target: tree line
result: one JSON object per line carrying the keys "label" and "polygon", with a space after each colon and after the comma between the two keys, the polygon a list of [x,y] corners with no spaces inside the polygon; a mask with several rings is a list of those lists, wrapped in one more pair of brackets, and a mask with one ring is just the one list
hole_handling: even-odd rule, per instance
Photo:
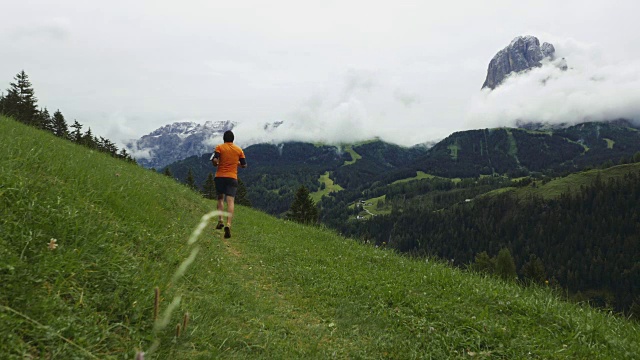
{"label": "tree line", "polygon": [[22,123],[50,132],[59,137],[90,148],[130,162],[136,162],[123,147],[120,151],[115,143],[104,137],[94,135],[90,128],[83,132],[83,125],[76,120],[69,126],[63,114],[58,108],[52,115],[47,108],[38,108],[37,100],[34,89],[27,75],[23,69],[14,78],[6,92],[0,95],[0,114],[10,117]]}

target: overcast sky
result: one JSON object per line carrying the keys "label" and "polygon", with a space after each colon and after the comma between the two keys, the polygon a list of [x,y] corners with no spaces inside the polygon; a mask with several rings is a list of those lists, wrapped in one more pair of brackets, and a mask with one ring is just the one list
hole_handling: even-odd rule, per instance
{"label": "overcast sky", "polygon": [[[256,137],[264,122],[285,121],[280,136],[319,141],[352,141],[378,136],[386,140],[407,145],[440,139],[454,131],[514,124],[515,120],[565,122],[622,117],[640,119],[640,42],[638,36],[639,1],[370,1],[286,1],[190,0],[64,1],[0,0],[0,89],[4,90],[22,68],[30,77],[41,106],[53,111],[60,109],[70,123],[77,120],[97,134],[119,142],[129,138],[138,138],[165,124],[180,121],[232,120],[239,123],[236,139]],[[549,65],[508,82],[494,91],[480,91],[490,59],[519,35],[533,35],[556,46],[556,55],[566,57],[570,70],[562,74]]]}

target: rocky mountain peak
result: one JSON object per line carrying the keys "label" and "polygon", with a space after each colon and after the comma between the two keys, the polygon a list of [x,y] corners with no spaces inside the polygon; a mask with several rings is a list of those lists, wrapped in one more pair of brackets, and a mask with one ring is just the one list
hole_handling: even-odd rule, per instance
{"label": "rocky mountain peak", "polygon": [[555,53],[555,49],[553,45],[545,42],[541,46],[539,39],[533,36],[518,36],[512,40],[510,44],[495,55],[490,62],[487,73],[487,76],[482,88],[487,88],[494,89],[502,83],[506,77],[513,73],[522,72],[542,65],[541,61],[546,58],[553,61]]}
{"label": "rocky mountain peak", "polygon": [[211,140],[216,137],[220,138],[225,131],[233,129],[236,123],[229,121],[208,121],[204,123],[186,122],[177,122],[165,125],[138,139],[129,141],[125,146],[140,165],[149,168],[161,168],[176,161],[195,155],[199,156],[204,153],[211,152],[213,144]]}

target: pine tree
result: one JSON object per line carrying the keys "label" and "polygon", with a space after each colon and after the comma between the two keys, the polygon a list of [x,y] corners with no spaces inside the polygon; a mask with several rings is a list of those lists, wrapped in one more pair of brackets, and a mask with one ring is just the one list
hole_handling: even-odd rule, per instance
{"label": "pine tree", "polygon": [[165,167],[163,174],[169,177],[173,178],[173,175],[169,167],[167,167],[169,166]]}
{"label": "pine tree", "polygon": [[83,125],[82,125],[76,120],[75,119],[73,125],[71,125],[71,128],[75,130],[72,131],[70,135],[70,140],[77,143],[81,143],[82,139],[82,129]]}
{"label": "pine tree", "polygon": [[484,272],[490,274],[494,273],[496,268],[496,259],[489,256],[486,251],[476,254],[475,261],[472,265],[472,269],[479,272]]}
{"label": "pine tree", "polygon": [[67,138],[68,136],[68,127],[63,115],[60,111],[59,109],[54,113],[52,121],[53,127],[53,133],[57,136],[63,138]]}
{"label": "pine tree", "polygon": [[514,261],[510,252],[507,248],[502,248],[499,252],[496,258],[496,272],[502,279],[507,280],[513,280],[517,278],[516,267]]}
{"label": "pine tree", "polygon": [[53,119],[50,114],[47,108],[44,108],[37,113],[38,120],[36,121],[40,129],[51,132],[52,133],[54,132],[54,128]]}
{"label": "pine tree", "polygon": [[194,190],[197,190],[197,186],[195,183],[195,181],[192,170],[193,169],[189,168],[185,181],[185,184],[190,188]]}
{"label": "pine tree", "polygon": [[311,198],[309,191],[305,186],[301,186],[297,191],[293,202],[287,214],[287,218],[300,223],[309,224],[315,224],[318,219],[318,211],[314,202]]}
{"label": "pine tree", "polygon": [[80,140],[80,144],[93,149],[97,147],[97,140],[94,136],[91,130],[91,128],[87,128],[89,129],[81,136]]}
{"label": "pine tree", "polygon": [[237,204],[249,207],[251,207],[251,203],[249,199],[248,198],[246,186],[242,180],[238,178],[238,187],[235,202]]}
{"label": "pine tree", "polygon": [[13,78],[17,81],[14,83],[10,83],[10,87],[7,91],[7,95],[3,97],[3,98],[0,110],[3,114],[14,117],[17,120],[30,125],[39,126],[37,123],[38,119],[37,100],[27,74],[23,70]]}
{"label": "pine tree", "polygon": [[526,278],[534,282],[542,284],[546,280],[546,275],[544,265],[540,259],[536,255],[530,254],[529,261],[522,266],[521,271],[522,275]]}
{"label": "pine tree", "polygon": [[[118,154],[118,157],[125,160],[133,163],[137,163],[135,159],[134,160],[128,152],[127,152],[125,148],[122,148]],[[153,171],[156,172],[155,168],[152,168]]]}
{"label": "pine tree", "polygon": [[215,185],[214,176],[212,172],[210,172],[204,184],[203,185],[203,196],[208,199],[216,199],[216,190]]}

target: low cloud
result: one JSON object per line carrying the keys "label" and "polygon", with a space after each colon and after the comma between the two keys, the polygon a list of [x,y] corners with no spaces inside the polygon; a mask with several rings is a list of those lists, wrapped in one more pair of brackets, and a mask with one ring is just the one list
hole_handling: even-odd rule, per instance
{"label": "low cloud", "polygon": [[396,89],[394,93],[394,96],[396,100],[397,100],[406,106],[406,107],[410,107],[420,102],[420,99],[418,95],[408,93],[400,89]]}
{"label": "low cloud", "polygon": [[[424,133],[424,129],[420,126],[418,133],[422,133],[421,138],[406,140],[409,127],[400,124],[407,124],[410,120],[424,119],[424,109],[420,109],[416,106],[420,101],[420,95],[402,87],[412,84],[396,74],[384,73],[378,71],[349,69],[344,75],[341,81],[327,84],[325,88],[317,91],[295,109],[280,119],[275,119],[271,122],[253,122],[239,121],[235,130],[240,144],[248,145],[263,142],[279,143],[289,141],[299,141],[332,144],[350,143],[378,138],[388,141],[408,145],[433,139]],[[271,123],[282,121],[276,128]]]}
{"label": "low cloud", "polygon": [[151,153],[156,150],[158,148],[146,149],[129,148],[127,150],[130,156],[136,159],[141,160],[139,159],[144,159],[148,160],[154,158],[154,157]]}
{"label": "low cloud", "polygon": [[[640,118],[640,62],[636,59],[613,59],[602,49],[596,46],[580,43],[571,39],[558,39],[551,41],[556,49],[556,60],[544,63],[542,67],[509,77],[505,82],[494,90],[484,89],[472,98],[467,116],[467,125],[472,128],[507,126],[513,126],[518,122],[539,122],[553,124],[573,124],[588,121],[604,121],[622,118],[638,122]],[[557,66],[561,58],[565,58],[569,69],[563,71]]]}

